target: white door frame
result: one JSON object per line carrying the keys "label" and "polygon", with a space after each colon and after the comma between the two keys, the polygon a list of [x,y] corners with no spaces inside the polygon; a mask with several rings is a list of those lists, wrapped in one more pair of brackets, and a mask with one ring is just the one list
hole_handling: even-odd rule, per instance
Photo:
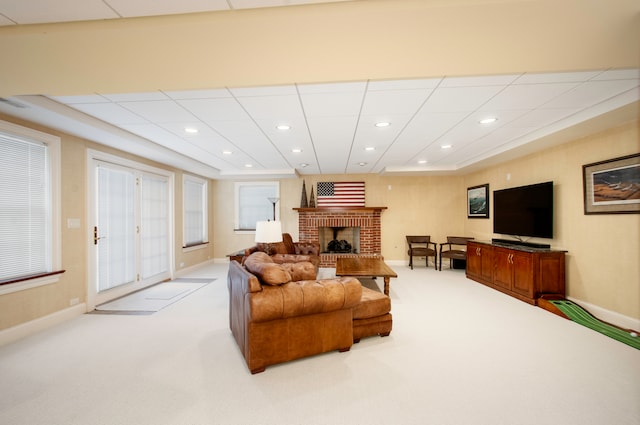
{"label": "white door frame", "polygon": [[[93,311],[96,305],[114,299],[143,288],[150,286],[168,278],[174,278],[174,242],[175,238],[174,213],[174,191],[175,173],[165,170],[96,150],[88,149],[86,169],[87,179],[86,193],[87,205],[86,210],[87,236],[87,311]],[[168,251],[168,269],[167,273],[157,276],[153,279],[142,280],[116,287],[98,294],[97,289],[97,273],[96,269],[98,249],[94,242],[94,234],[93,230],[96,225],[97,203],[97,183],[95,171],[98,163],[107,162],[119,167],[129,168],[134,171],[159,175],[168,178],[168,196],[169,200],[168,223],[169,246]]]}

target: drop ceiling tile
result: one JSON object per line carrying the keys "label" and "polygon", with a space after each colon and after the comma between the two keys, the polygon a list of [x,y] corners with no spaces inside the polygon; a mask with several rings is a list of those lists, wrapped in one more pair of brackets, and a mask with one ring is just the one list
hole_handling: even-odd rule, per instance
{"label": "drop ceiling tile", "polygon": [[606,80],[629,79],[640,79],[640,69],[636,68],[632,69],[611,70],[605,71],[593,78],[593,81]]}
{"label": "drop ceiling tile", "polygon": [[292,127],[288,130],[278,130],[273,120],[256,120],[256,122],[264,134],[278,146],[286,146],[291,147],[295,144],[309,148],[311,147],[311,142],[308,129],[304,117],[298,117],[300,118],[286,120],[286,123]]}
{"label": "drop ceiling tile", "polygon": [[288,95],[284,96],[271,96],[249,97],[238,97],[238,101],[249,115],[255,120],[264,120],[268,119],[273,121],[274,127],[284,119],[301,119],[304,117],[300,101],[297,95]]}
{"label": "drop ceiling tile", "polygon": [[81,1],[73,0],[36,0],[26,1],[3,1],[1,7],[2,14],[14,22],[21,24],[33,24],[51,22],[63,22],[87,20],[97,20],[118,18],[119,16],[101,0],[85,0]]}
{"label": "drop ceiling tile", "polygon": [[500,86],[505,86],[515,81],[520,76],[516,74],[511,74],[509,75],[481,76],[461,77],[446,77],[440,82],[439,87],[443,88],[464,87]]}
{"label": "drop ceiling tile", "polygon": [[168,91],[163,93],[172,99],[177,100],[198,99],[221,98],[228,98],[232,97],[231,93],[226,89],[213,89],[209,90],[200,90],[178,91]]}
{"label": "drop ceiling tile", "polygon": [[181,0],[180,2],[149,0],[138,0],[134,1],[128,0],[106,0],[105,3],[107,3],[123,17],[133,17],[163,15],[202,12],[211,11],[230,10],[226,0]]}
{"label": "drop ceiling tile", "polygon": [[404,149],[406,145],[424,146],[432,143],[463,120],[468,114],[467,112],[447,113],[432,113],[428,114],[422,110],[403,130],[391,148],[392,150],[396,148]]}
{"label": "drop ceiling tile", "polygon": [[362,95],[366,89],[366,82],[350,82],[348,83],[339,83],[317,84],[312,84],[298,85],[297,87],[299,94],[310,94],[341,93],[358,93]]}
{"label": "drop ceiling tile", "polygon": [[441,78],[435,78],[433,79],[419,79],[397,80],[372,81],[368,82],[367,91],[392,90],[402,90],[425,89],[435,89],[442,80]]}
{"label": "drop ceiling tile", "polygon": [[[199,121],[193,122],[178,122],[157,124],[158,126],[170,132],[181,139],[190,141],[205,146],[211,146],[213,150],[221,152],[222,148],[215,147],[221,144],[228,144],[225,138],[216,132],[207,125]],[[194,134],[185,132],[185,128],[194,128],[198,130],[198,132]]]}
{"label": "drop ceiling tile", "polygon": [[308,120],[311,134],[322,173],[332,174],[335,173],[343,173],[346,168],[348,158],[356,125],[356,117],[336,117],[332,118],[324,117],[313,117]]}
{"label": "drop ceiling tile", "polygon": [[269,96],[276,96],[297,95],[296,87],[293,85],[284,85],[282,86],[252,87],[246,88],[230,88],[229,91],[231,93],[236,97],[246,97]]}
{"label": "drop ceiling tile", "polygon": [[264,168],[274,168],[279,169],[284,168],[288,165],[274,145],[261,131],[253,121],[249,120],[243,121],[226,121],[210,123],[215,130],[235,146],[234,150],[240,150],[250,157],[257,164]]}
{"label": "drop ceiling tile", "polygon": [[362,104],[362,93],[350,93],[327,93],[305,94],[301,97],[305,115],[309,118],[314,117],[324,117],[353,116],[357,117],[360,113],[360,109]]}
{"label": "drop ceiling tile", "polygon": [[515,81],[514,84],[542,84],[565,83],[576,83],[588,81],[598,75],[601,71],[587,71],[583,72],[550,73],[538,73],[524,74]]}
{"label": "drop ceiling tile", "polygon": [[450,112],[471,111],[475,110],[496,95],[502,88],[501,86],[487,86],[485,87],[470,87],[440,88],[436,89],[426,102],[422,109],[428,112]]}
{"label": "drop ceiling tile", "polygon": [[512,121],[505,126],[507,127],[537,127],[549,125],[579,111],[576,107],[571,109],[538,109],[530,111]]}
{"label": "drop ceiling tile", "polygon": [[414,114],[420,108],[432,91],[431,89],[415,89],[411,90],[396,90],[374,91],[367,91],[362,108],[362,115],[406,114]]}
{"label": "drop ceiling tile", "polygon": [[157,126],[148,124],[146,125],[122,125],[123,128],[146,139],[152,140],[156,143],[183,155],[189,156],[214,167],[219,168],[228,166],[216,156],[194,145]]}
{"label": "drop ceiling tile", "polygon": [[218,98],[214,99],[204,99],[182,100],[176,102],[188,110],[192,114],[201,120],[208,122],[231,121],[246,120],[248,117],[245,111],[234,98]]}
{"label": "drop ceiling tile", "polygon": [[120,105],[138,115],[147,119],[152,122],[157,123],[182,122],[192,122],[195,117],[175,102],[171,100],[167,100],[165,101],[126,102],[120,103]]}
{"label": "drop ceiling tile", "polygon": [[359,119],[354,141],[354,148],[363,148],[368,146],[383,147],[389,146],[398,136],[410,119],[411,115],[389,115],[384,119],[388,119],[391,124],[387,127],[376,127],[375,124],[380,121],[378,117],[363,116]]}
{"label": "drop ceiling tile", "polygon": [[124,102],[147,101],[155,101],[168,100],[169,98],[163,93],[159,91],[154,92],[133,93],[111,94],[100,94],[104,97],[114,102]]}
{"label": "drop ceiling tile", "polygon": [[576,87],[579,83],[563,83],[561,84],[545,84],[515,85],[509,86],[485,103],[480,109],[486,111],[495,110],[518,109],[528,109],[535,108],[548,102],[554,98]]}
{"label": "drop ceiling tile", "polygon": [[74,108],[104,121],[115,125],[132,124],[146,124],[150,122],[148,120],[114,103],[80,103],[70,105]]}
{"label": "drop ceiling tile", "polygon": [[587,82],[543,105],[544,108],[585,108],[591,106],[622,93],[638,87],[638,80],[612,80],[610,81],[593,81]]}

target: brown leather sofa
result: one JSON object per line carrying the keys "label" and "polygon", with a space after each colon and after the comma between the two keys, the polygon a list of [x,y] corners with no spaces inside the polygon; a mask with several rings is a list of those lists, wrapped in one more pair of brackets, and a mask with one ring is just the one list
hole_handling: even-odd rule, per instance
{"label": "brown leather sofa", "polygon": [[348,277],[316,280],[315,267],[308,262],[277,264],[265,252],[256,252],[244,258],[244,267],[235,261],[231,261],[228,276],[230,328],[251,373],[263,372],[267,366],[333,350],[348,351],[354,342],[352,309],[361,302],[362,286],[356,278]]}
{"label": "brown leather sofa", "polygon": [[[312,262],[317,272],[320,262],[320,246],[318,242],[293,242],[291,235],[288,233],[282,233],[283,241],[278,243],[268,244],[259,243],[252,247],[245,249],[245,259],[249,257],[252,253],[259,251],[265,252],[272,256],[273,260],[277,263],[281,264],[295,262]],[[270,251],[268,252],[270,246]]]}

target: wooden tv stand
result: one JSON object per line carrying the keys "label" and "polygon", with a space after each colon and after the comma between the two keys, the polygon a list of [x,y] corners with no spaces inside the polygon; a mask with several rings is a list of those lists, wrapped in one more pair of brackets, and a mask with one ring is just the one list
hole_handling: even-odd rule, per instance
{"label": "wooden tv stand", "polygon": [[538,297],[544,294],[552,294],[564,297],[565,293],[565,251],[560,250],[542,249],[508,244],[474,241],[468,241],[467,246],[467,254],[466,277],[536,306]]}

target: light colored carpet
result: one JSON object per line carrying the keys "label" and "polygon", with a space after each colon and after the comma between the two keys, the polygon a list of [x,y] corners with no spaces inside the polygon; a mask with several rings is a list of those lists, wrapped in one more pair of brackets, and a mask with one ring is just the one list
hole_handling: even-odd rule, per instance
{"label": "light colored carpet", "polygon": [[164,282],[101,305],[95,307],[96,313],[121,314],[150,314],[158,311],[180,300],[205,286],[215,279],[197,280],[180,279],[172,281]]}
{"label": "light colored carpet", "polygon": [[15,425],[484,425],[636,425],[640,424],[640,351],[590,329],[466,279],[463,271],[390,265],[399,277],[391,280],[393,330],[390,336],[364,338],[347,353],[332,352],[269,367],[263,373],[251,375],[230,331],[226,277],[229,264],[215,264],[192,272],[193,278],[216,277],[216,281],[150,316],[85,315],[28,338],[0,348],[0,424]]}

